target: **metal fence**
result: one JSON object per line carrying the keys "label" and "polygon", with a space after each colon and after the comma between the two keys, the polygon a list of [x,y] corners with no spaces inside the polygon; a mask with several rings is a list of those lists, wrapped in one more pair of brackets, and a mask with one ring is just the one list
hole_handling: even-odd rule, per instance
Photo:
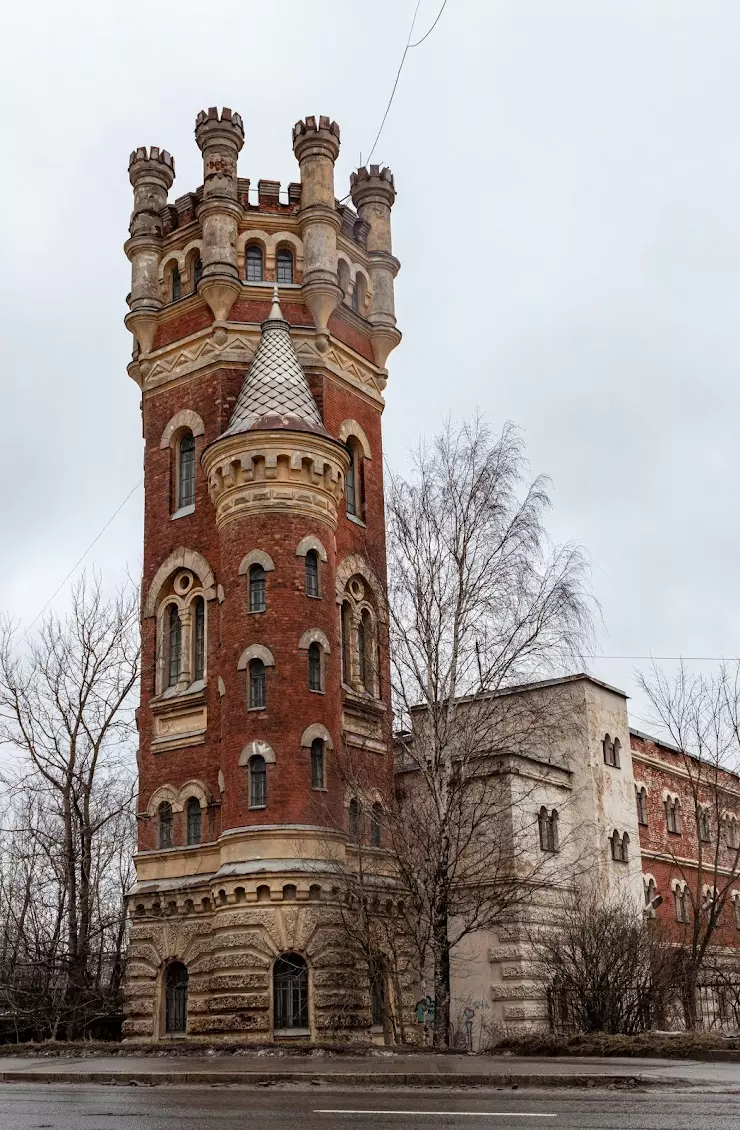
{"label": "metal fence", "polygon": [[685,986],[675,986],[656,995],[647,995],[641,990],[628,991],[620,996],[618,1015],[613,1016],[611,1025],[589,1023],[589,1016],[594,1018],[604,1011],[598,1007],[590,1009],[588,1002],[561,988],[551,987],[547,995],[549,1028],[554,1034],[567,1035],[582,1031],[608,1030],[631,1033],[655,1030],[680,1031],[692,1026],[690,1020],[692,1011],[695,1018],[693,1028],[707,1032],[740,1032],[740,981],[702,982],[696,989],[692,1006]]}

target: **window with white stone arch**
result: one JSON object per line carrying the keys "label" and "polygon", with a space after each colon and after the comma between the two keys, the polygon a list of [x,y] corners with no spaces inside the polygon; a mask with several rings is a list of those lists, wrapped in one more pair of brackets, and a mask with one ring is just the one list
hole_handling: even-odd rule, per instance
{"label": "window with white stone arch", "polygon": [[182,409],[166,425],[160,441],[160,449],[170,449],[170,511],[173,519],[184,517],[194,512],[195,506],[197,459],[196,437],[204,435],[204,425],[199,415],[191,409]]}
{"label": "window with white stone arch", "polygon": [[205,685],[207,678],[207,606],[203,585],[190,569],[177,569],[162,587],[157,613],[157,644],[155,692],[158,696],[182,693]]}

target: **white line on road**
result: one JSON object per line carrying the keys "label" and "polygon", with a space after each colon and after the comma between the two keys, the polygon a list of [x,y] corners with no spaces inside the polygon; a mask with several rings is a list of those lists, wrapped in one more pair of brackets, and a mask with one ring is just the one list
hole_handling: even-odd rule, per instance
{"label": "white line on road", "polygon": [[554,1118],[559,1117],[554,1113],[497,1112],[442,1111],[402,1110],[377,1110],[331,1109],[315,1109],[313,1113],[365,1115],[403,1115],[410,1116],[416,1115],[446,1117],[477,1117],[540,1118]]}

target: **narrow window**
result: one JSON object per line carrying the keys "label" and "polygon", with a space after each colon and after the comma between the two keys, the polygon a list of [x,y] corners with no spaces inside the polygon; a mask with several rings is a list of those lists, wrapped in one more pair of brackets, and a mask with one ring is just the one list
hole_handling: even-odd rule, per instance
{"label": "narrow window", "polygon": [[251,660],[249,666],[249,709],[264,709],[266,704],[266,673],[265,666],[262,660],[256,658]]}
{"label": "narrow window", "polygon": [[614,766],[614,746],[608,733],[607,733],[602,743],[603,747],[603,753],[604,763],[610,766]]}
{"label": "narrow window", "polygon": [[357,634],[358,664],[358,671],[359,681],[365,689],[367,683],[367,643],[366,620],[366,613],[363,612],[358,623]]}
{"label": "narrow window", "polygon": [[628,852],[630,840],[629,835],[625,832],[622,836],[621,841],[619,858],[621,862],[627,863],[629,860],[629,856]]}
{"label": "narrow window", "polygon": [[348,515],[356,515],[356,491],[355,470],[354,455],[351,447],[349,447],[350,459],[346,475],[346,511]]}
{"label": "narrow window", "polygon": [[550,816],[550,837],[551,851],[555,852],[559,851],[559,819],[557,810],[553,809]]}
{"label": "narrow window", "polygon": [[308,1028],[308,971],[305,959],[293,952],[277,958],[273,970],[274,1026],[276,1031],[282,1031]]}
{"label": "narrow window", "polygon": [[194,505],[195,501],[195,439],[190,432],[183,435],[179,443],[178,454],[178,490],[177,505],[178,509]]}
{"label": "narrow window", "polygon": [[381,828],[382,810],[379,802],[372,805],[370,821],[370,842],[372,847],[379,848],[381,845]]}
{"label": "narrow window", "polygon": [[203,680],[205,673],[205,603],[203,597],[198,596],[194,600],[194,661],[193,668],[195,681]]}
{"label": "narrow window", "polygon": [[178,301],[181,297],[181,278],[179,269],[177,265],[172,268],[171,277],[171,301]]}
{"label": "narrow window", "polygon": [[538,827],[539,831],[540,847],[542,851],[548,851],[548,843],[549,839],[548,826],[549,822],[547,810],[543,805],[538,813]]}
{"label": "narrow window", "polygon": [[199,255],[194,261],[193,274],[193,291],[196,291],[202,276],[202,271],[203,271],[201,259]]}
{"label": "narrow window", "polygon": [[165,986],[165,1029],[167,1033],[180,1033],[186,1031],[187,1015],[188,980],[188,971],[185,965],[179,962],[174,962],[166,969]]}
{"label": "narrow window", "polygon": [[637,815],[638,823],[643,826],[647,826],[647,802],[646,791],[644,787],[640,788],[636,788],[636,797]]}
{"label": "narrow window", "polygon": [[342,605],[341,616],[341,635],[342,657],[342,677],[343,681],[347,686],[351,685],[351,612],[349,604],[346,603]]}
{"label": "narrow window", "polygon": [[172,687],[177,685],[179,679],[181,667],[181,626],[178,607],[174,604],[170,604],[168,608],[168,652],[167,675],[167,686]]}
{"label": "narrow window", "polygon": [[263,566],[259,564],[253,564],[249,570],[249,612],[262,612],[266,610],[266,575]]}
{"label": "narrow window", "polygon": [[158,845],[160,849],[172,848],[172,838],[173,816],[172,808],[170,802],[164,801],[159,805],[158,812]]}
{"label": "narrow window", "polygon": [[686,890],[684,886],[676,886],[674,893],[675,914],[677,922],[685,923],[689,921]]}
{"label": "narrow window", "polygon": [[281,249],[277,251],[276,262],[276,280],[278,284],[291,284],[293,281],[293,255],[288,249]]}
{"label": "narrow window", "polygon": [[611,851],[612,859],[616,861],[621,861],[621,841],[619,833],[615,830],[611,838]]}
{"label": "narrow window", "polygon": [[363,518],[362,491],[362,462],[357,441],[352,437],[347,444],[350,460],[346,476],[346,511],[348,515]]}
{"label": "narrow window", "polygon": [[702,842],[709,842],[711,838],[710,829],[709,811],[701,806],[698,811],[699,837]]}
{"label": "narrow window", "polygon": [[618,738],[615,737],[612,748],[612,760],[611,764],[616,768],[620,768],[620,760],[621,744]]}
{"label": "narrow window", "polygon": [[202,826],[202,819],[200,802],[196,797],[190,797],[187,803],[187,845],[199,845],[201,842]]}
{"label": "narrow window", "polygon": [[371,981],[371,1006],[372,1026],[377,1027],[383,1025],[386,1012],[386,1003],[385,978],[382,969],[376,969],[373,974]]}
{"label": "narrow window", "polygon": [[307,596],[317,598],[319,597],[319,559],[317,550],[310,550],[306,553],[305,562],[305,590]]}
{"label": "narrow window", "polygon": [[359,313],[360,309],[360,298],[358,282],[356,278],[352,291],[351,302],[351,306],[354,311]]}
{"label": "narrow window", "polygon": [[263,257],[261,248],[253,244],[248,247],[246,253],[246,280],[249,282],[261,282],[263,278]]}
{"label": "narrow window", "polygon": [[308,681],[310,690],[316,692],[322,692],[322,677],[321,646],[316,642],[312,642],[308,649]]}
{"label": "narrow window", "polygon": [[352,842],[358,842],[360,825],[360,805],[356,798],[352,798],[349,804],[348,811],[348,821],[349,837]]}
{"label": "narrow window", "polygon": [[256,808],[266,807],[267,802],[267,783],[266,762],[262,756],[257,755],[251,758],[249,765],[250,771],[250,808]]}
{"label": "narrow window", "polygon": [[737,928],[740,929],[740,896],[736,896],[733,901],[735,923]]}
{"label": "narrow window", "polygon": [[312,741],[310,753],[311,779],[311,787],[314,789],[324,789],[324,743],[322,739],[317,738]]}

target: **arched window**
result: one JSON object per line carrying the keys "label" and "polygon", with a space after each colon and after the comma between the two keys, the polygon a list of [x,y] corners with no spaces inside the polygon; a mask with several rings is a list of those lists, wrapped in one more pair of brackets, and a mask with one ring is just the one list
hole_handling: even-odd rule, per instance
{"label": "arched window", "polygon": [[616,766],[615,755],[615,745],[607,732],[602,742],[603,750],[603,757],[605,765]]}
{"label": "arched window", "polygon": [[734,816],[729,815],[725,817],[724,822],[726,846],[730,849],[735,849],[738,847],[737,832],[737,821]]}
{"label": "arched window", "polygon": [[319,559],[318,552],[313,549],[307,552],[305,558],[305,591],[307,596],[317,598],[320,596],[319,585]]}
{"label": "arched window", "polygon": [[371,979],[370,989],[371,997],[371,1008],[372,1026],[378,1027],[383,1025],[386,1017],[386,991],[384,971],[380,967],[376,967],[373,972]]}
{"label": "arched window", "polygon": [[195,796],[188,799],[186,808],[187,820],[187,844],[191,846],[200,844],[202,833],[202,821],[200,801]]}
{"label": "arched window", "polygon": [[315,738],[311,744],[310,753],[311,787],[314,789],[323,789],[325,785],[324,750],[324,741],[320,738]]}
{"label": "arched window", "polygon": [[361,315],[364,315],[367,304],[367,285],[365,277],[361,272],[358,272],[355,279],[355,283],[353,293],[353,309]]}
{"label": "arched window", "polygon": [[194,261],[193,274],[193,292],[197,291],[197,288],[202,277],[202,271],[203,271],[201,259],[199,255]]}
{"label": "arched window", "polygon": [[647,813],[647,794],[644,786],[639,787],[635,785],[637,814],[638,824],[646,827],[648,822]]}
{"label": "arched window", "polygon": [[291,251],[287,249],[279,249],[276,258],[276,280],[278,284],[291,284],[293,281],[293,256]]}
{"label": "arched window", "polygon": [[193,601],[193,650],[194,654],[193,673],[195,681],[203,680],[205,675],[205,602],[202,596],[197,596]]}
{"label": "arched window", "polygon": [[347,440],[347,447],[350,459],[345,482],[346,504],[346,511],[348,515],[362,519],[364,518],[363,475],[363,460],[359,444],[354,436]]}
{"label": "arched window", "polygon": [[708,809],[700,805],[697,810],[697,815],[699,838],[702,842],[709,842],[711,839],[710,824],[710,818]]}
{"label": "arched window", "polygon": [[338,279],[339,285],[343,293],[342,301],[346,302],[349,293],[351,282],[350,268],[345,260],[341,259],[338,262]]}
{"label": "arched window", "polygon": [[626,832],[622,835],[615,829],[611,838],[611,852],[613,861],[627,863],[629,858],[628,851],[630,841],[629,836]]}
{"label": "arched window", "polygon": [[293,1031],[297,1029],[308,1030],[308,969],[304,958],[293,952],[277,958],[273,970],[274,1012],[274,1025],[276,1031]]}
{"label": "arched window", "polygon": [[165,1027],[166,1033],[178,1033],[186,1031],[187,1015],[188,971],[185,965],[180,962],[174,962],[167,967],[165,977]]}
{"label": "arched window", "polygon": [[541,850],[545,852],[555,852],[559,850],[558,826],[558,814],[555,808],[550,814],[544,805],[542,806],[538,815],[538,824],[540,844]]}
{"label": "arched window", "polygon": [[181,278],[179,269],[177,265],[174,265],[171,272],[171,302],[178,301],[181,297]]}
{"label": "arched window", "polygon": [[180,439],[178,446],[177,509],[193,506],[195,502],[195,439],[191,432],[186,432]]}
{"label": "arched window", "polygon": [[249,764],[250,808],[261,808],[267,806],[267,775],[265,759],[259,755],[251,757]]}
{"label": "arched window", "polygon": [[341,639],[342,661],[342,680],[346,685],[350,685],[352,680],[351,647],[352,630],[351,625],[351,609],[349,604],[345,602],[342,606],[341,613]]}
{"label": "arched window", "polygon": [[360,829],[360,820],[361,810],[359,801],[355,798],[351,798],[348,808],[348,823],[349,837],[351,841],[357,843],[359,839]]}
{"label": "arched window", "polygon": [[740,929],[740,895],[736,895],[733,900],[734,914],[735,923],[737,928]]}
{"label": "arched window", "polygon": [[359,681],[365,690],[372,693],[373,687],[372,641],[373,637],[371,616],[366,608],[361,612],[357,633],[358,667]]}
{"label": "arched window", "polygon": [[171,803],[164,801],[158,806],[158,845],[161,850],[173,847],[172,841],[173,813]]}
{"label": "arched window", "polygon": [[312,642],[308,649],[308,680],[309,690],[316,692],[322,692],[322,661],[321,646],[316,642]]}
{"label": "arched window", "polygon": [[355,312],[359,312],[360,308],[360,298],[358,286],[356,278],[352,291],[351,300],[351,307]]}
{"label": "arched window", "polygon": [[249,661],[249,709],[264,709],[266,704],[266,671],[264,662],[260,659],[256,658]]}
{"label": "arched window", "polygon": [[674,889],[674,895],[675,917],[678,922],[685,923],[689,922],[688,899],[685,885],[678,883]]}
{"label": "arched window", "polygon": [[174,604],[170,604],[167,609],[168,625],[167,683],[167,687],[173,687],[177,685],[180,676],[181,664],[181,624],[178,607]]}
{"label": "arched window", "polygon": [[613,744],[613,756],[612,765],[619,769],[621,764],[620,760],[621,744],[618,738],[615,738]]}
{"label": "arched window", "polygon": [[376,802],[372,806],[370,818],[370,843],[372,847],[379,848],[381,845],[381,834],[382,808],[380,804]]}
{"label": "arched window", "polygon": [[263,255],[262,250],[257,244],[253,244],[247,247],[246,254],[246,278],[247,282],[261,282],[263,279]]}
{"label": "arched window", "polygon": [[677,798],[669,796],[665,800],[666,826],[669,833],[678,835],[681,831],[680,816],[680,803]]}
{"label": "arched window", "polygon": [[266,575],[264,567],[260,564],[256,563],[249,567],[249,613],[266,611]]}
{"label": "arched window", "polygon": [[644,880],[644,895],[646,908],[652,908],[652,903],[657,895],[657,887],[654,879],[650,878],[646,883]]}

